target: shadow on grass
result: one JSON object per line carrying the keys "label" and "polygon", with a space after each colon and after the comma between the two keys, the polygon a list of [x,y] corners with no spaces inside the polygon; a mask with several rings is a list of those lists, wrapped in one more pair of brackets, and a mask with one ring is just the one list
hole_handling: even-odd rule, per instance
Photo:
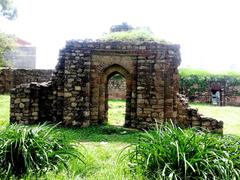
{"label": "shadow on grass", "polygon": [[137,141],[140,134],[143,133],[142,131],[130,129],[127,128],[110,125],[104,125],[100,126],[93,126],[82,128],[77,128],[61,127],[57,127],[55,130],[59,132],[69,140],[71,141],[90,142],[100,142],[104,141],[111,142],[132,143]]}

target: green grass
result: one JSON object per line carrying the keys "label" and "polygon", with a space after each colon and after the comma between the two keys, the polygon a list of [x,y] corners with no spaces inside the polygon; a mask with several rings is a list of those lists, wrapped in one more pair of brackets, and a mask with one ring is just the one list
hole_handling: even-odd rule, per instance
{"label": "green grass", "polygon": [[[136,130],[131,130],[112,125],[120,125],[124,123],[125,105],[125,101],[117,100],[110,100],[109,102],[108,123],[111,125],[85,128],[70,128],[58,127],[57,130],[70,141],[76,145],[81,144],[86,148],[84,154],[86,158],[86,166],[81,165],[76,159],[69,162],[70,173],[69,176],[65,170],[60,171],[53,171],[47,172],[44,176],[45,179],[72,179],[76,178],[83,179],[132,179],[132,172],[126,171],[128,168],[128,161],[123,159],[123,162],[117,162],[119,151],[126,146],[136,142],[142,133]],[[196,104],[192,104],[192,106],[200,108],[200,112],[207,113],[207,109],[210,111],[206,115],[214,117],[224,121],[224,133],[239,134],[240,130],[240,126],[239,124],[240,120],[238,116],[240,112],[240,107],[215,107],[207,105]],[[9,123],[9,95],[0,95],[0,126],[7,126]],[[206,112],[202,111],[206,108]]]}
{"label": "green grass", "polygon": [[207,104],[199,103],[191,103],[191,107],[197,108],[201,114],[205,115],[205,116],[214,118],[218,120],[222,120],[224,123],[224,134],[230,134],[239,135],[240,137],[240,107],[228,106],[221,107],[219,106],[215,106]]}
{"label": "green grass", "polygon": [[140,174],[144,177],[155,179],[172,179],[176,180],[185,179],[183,180],[191,179],[195,180],[216,179],[240,179],[240,138],[236,136],[222,136],[218,134],[210,134],[193,128],[191,129],[182,129],[171,124],[165,124],[155,129],[156,130],[149,131],[142,135],[137,143],[133,144],[126,149],[127,153],[122,156],[123,159],[129,159],[129,167],[133,173]]}
{"label": "green grass", "polygon": [[[76,160],[69,161],[70,175],[67,174],[67,171],[63,170],[59,172],[57,171],[51,171],[45,174],[44,177],[46,179],[72,179],[76,178],[91,179],[110,179],[131,179],[131,175],[130,172],[124,170],[128,169],[127,161],[119,162],[117,164],[118,154],[121,149],[129,144],[137,141],[138,137],[141,132],[134,130],[129,130],[124,128],[111,125],[103,126],[83,128],[70,128],[58,127],[56,130],[58,131],[70,141],[77,145],[82,144],[85,148],[84,156],[86,157],[85,161],[86,165],[85,167]],[[112,108],[109,111],[109,124],[120,125],[120,121],[123,124],[125,109],[125,101],[116,100],[115,102],[114,100],[109,103]],[[0,100],[1,126],[7,126],[9,123],[9,96],[5,95],[0,95]],[[110,119],[114,117],[117,122],[116,124]],[[118,113],[111,117],[111,112],[116,112]],[[123,111],[117,110],[120,106]],[[29,176],[30,177],[26,179],[31,179],[33,177]]]}
{"label": "green grass", "polygon": [[108,104],[109,108],[108,113],[108,123],[112,125],[124,126],[122,125],[124,125],[125,117],[125,111],[126,101],[124,100],[109,100]]}
{"label": "green grass", "polygon": [[81,153],[69,139],[63,136],[61,132],[55,130],[55,126],[45,124],[32,126],[26,126],[15,124],[11,124],[13,125],[7,126],[0,131],[0,178],[5,178],[9,177],[14,176],[18,178],[23,177],[27,174],[32,174],[37,177],[41,176],[45,173],[51,170],[60,171],[64,166],[66,171],[68,171],[68,161],[72,159],[79,159],[79,164],[84,163],[84,157]]}
{"label": "green grass", "polygon": [[9,124],[9,120],[10,108],[10,96],[8,95],[0,95],[0,127],[4,125],[5,125]]}

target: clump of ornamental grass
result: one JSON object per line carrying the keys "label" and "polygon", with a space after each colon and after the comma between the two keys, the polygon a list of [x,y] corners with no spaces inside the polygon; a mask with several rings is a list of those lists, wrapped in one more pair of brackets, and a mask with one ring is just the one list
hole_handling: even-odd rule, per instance
{"label": "clump of ornamental grass", "polygon": [[37,176],[50,170],[55,170],[57,171],[64,166],[67,170],[68,165],[68,161],[73,158],[77,158],[83,163],[84,156],[74,147],[74,145],[67,141],[62,135],[57,133],[54,129],[55,126],[51,126],[45,124],[32,127],[34,126],[11,125],[0,131],[0,178],[18,177],[22,177],[28,174],[37,175]]}
{"label": "clump of ornamental grass", "polygon": [[119,158],[129,158],[129,167],[132,172],[137,175],[140,174],[150,179],[206,179],[240,179],[240,138],[238,137],[227,135],[223,136],[209,133],[194,129],[190,129],[184,130],[179,127],[167,124],[169,125],[162,126],[152,131],[147,132],[141,135],[138,142],[124,149]]}

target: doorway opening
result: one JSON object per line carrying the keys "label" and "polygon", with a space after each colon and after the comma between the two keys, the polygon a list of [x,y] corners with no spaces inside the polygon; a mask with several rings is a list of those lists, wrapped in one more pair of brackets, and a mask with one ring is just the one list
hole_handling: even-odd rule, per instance
{"label": "doorway opening", "polygon": [[107,80],[107,112],[108,124],[113,125],[120,126],[124,126],[125,122],[126,110],[126,99],[127,89],[126,80],[124,76],[117,72],[110,75]]}
{"label": "doorway opening", "polygon": [[214,105],[220,106],[221,100],[221,95],[220,97],[221,91],[220,90],[216,90],[212,89],[211,92],[211,97],[213,106]]}
{"label": "doorway opening", "polygon": [[211,97],[210,101],[213,105],[220,106],[224,106],[225,104],[225,92],[224,94],[225,90],[225,82],[223,81],[217,81],[219,82],[213,81],[215,82],[210,82],[210,99]]}

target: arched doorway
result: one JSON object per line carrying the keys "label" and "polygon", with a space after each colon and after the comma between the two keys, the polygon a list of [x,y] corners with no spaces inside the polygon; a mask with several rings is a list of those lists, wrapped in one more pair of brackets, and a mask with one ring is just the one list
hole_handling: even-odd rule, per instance
{"label": "arched doorway", "polygon": [[104,70],[101,77],[100,81],[99,98],[99,107],[98,111],[99,117],[99,122],[100,124],[107,123],[108,121],[108,99],[109,101],[108,92],[108,83],[110,78],[117,74],[119,74],[125,79],[126,83],[126,102],[125,119],[124,126],[128,126],[129,123],[130,125],[130,120],[129,115],[130,117],[131,98],[131,92],[132,94],[131,85],[131,79],[130,74],[126,69],[121,66],[117,64],[114,64]]}

